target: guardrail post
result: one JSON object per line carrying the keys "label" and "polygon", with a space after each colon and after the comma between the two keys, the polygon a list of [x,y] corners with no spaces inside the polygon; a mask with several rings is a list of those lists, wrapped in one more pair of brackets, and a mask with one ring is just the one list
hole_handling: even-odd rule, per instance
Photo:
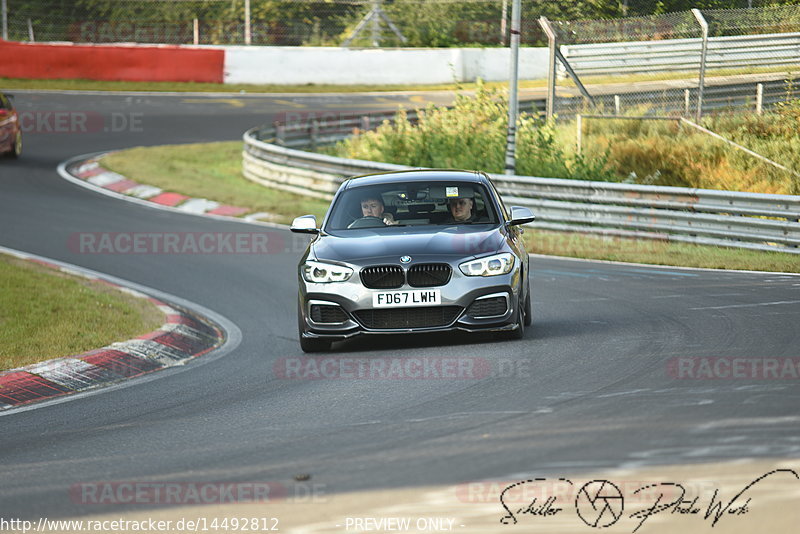
{"label": "guardrail post", "polygon": [[310,126],[310,146],[313,151],[315,151],[317,146],[319,127],[319,123],[317,119],[312,119]]}
{"label": "guardrail post", "polygon": [[763,112],[763,83],[758,83],[756,87],[756,113],[761,116]]}
{"label": "guardrail post", "polygon": [[702,110],[704,87],[704,79],[705,75],[709,28],[705,19],[699,9],[695,8],[691,10],[702,30],[702,41],[699,76],[698,99],[696,119],[699,122],[702,117]]}
{"label": "guardrail post", "polygon": [[285,145],[284,125],[277,121],[274,122],[275,136],[276,144],[281,146]]}
{"label": "guardrail post", "polygon": [[371,128],[371,120],[369,115],[363,115],[361,119],[362,126],[362,130],[365,131],[369,131]]}

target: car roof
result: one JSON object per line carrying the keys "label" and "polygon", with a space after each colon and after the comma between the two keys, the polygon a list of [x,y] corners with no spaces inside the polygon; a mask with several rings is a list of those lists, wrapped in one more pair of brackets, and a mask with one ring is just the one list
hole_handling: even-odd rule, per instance
{"label": "car roof", "polygon": [[457,181],[473,183],[486,183],[487,179],[484,174],[477,171],[470,171],[451,169],[431,169],[427,170],[419,170],[397,171],[372,174],[354,177],[347,180],[343,183],[345,189],[365,186],[389,184],[399,182],[403,183],[412,182],[450,182]]}

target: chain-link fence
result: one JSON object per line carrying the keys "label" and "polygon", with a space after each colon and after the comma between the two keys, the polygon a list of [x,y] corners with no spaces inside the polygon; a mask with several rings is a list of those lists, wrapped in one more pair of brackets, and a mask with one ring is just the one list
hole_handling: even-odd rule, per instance
{"label": "chain-link fence", "polygon": [[746,9],[724,9],[694,10],[658,15],[606,20],[554,21],[540,19],[540,25],[550,32],[555,75],[551,77],[548,112],[563,117],[570,117],[580,112],[620,115],[679,115],[698,118],[705,112],[724,109],[747,107],[759,112],[769,105],[794,97],[794,78],[800,71],[800,7],[793,4]]}
{"label": "chain-link fence", "polygon": [[[66,41],[86,43],[126,42],[184,44],[236,44],[304,46],[380,46],[445,47],[465,44],[491,46],[506,45],[507,25],[511,0],[149,0],[7,0],[8,39],[18,41]],[[532,37],[542,45],[541,30],[536,27]],[[525,0],[531,9],[538,2]]]}
{"label": "chain-link fence", "polygon": [[[504,46],[508,42],[508,26],[512,0],[0,0],[6,7],[7,20],[5,38],[16,41],[66,41],[86,43],[126,42],[184,44],[227,44],[331,46],[382,46],[442,47],[467,45]],[[658,9],[665,10],[686,9],[687,0],[621,0],[604,2],[565,0],[522,0],[522,42],[526,45],[547,45],[546,37],[536,20],[542,15],[554,20],[589,19],[607,19],[632,14],[649,14]],[[751,4],[760,5],[780,3],[800,4],[800,0],[696,0],[692,4],[743,8]]]}

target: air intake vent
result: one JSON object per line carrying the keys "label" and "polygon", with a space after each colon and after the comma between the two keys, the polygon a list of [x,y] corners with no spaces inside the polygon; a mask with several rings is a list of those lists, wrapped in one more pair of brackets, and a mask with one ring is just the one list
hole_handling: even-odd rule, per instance
{"label": "air intake vent", "polygon": [[338,305],[325,305],[311,304],[311,320],[316,323],[329,323],[333,324],[338,323],[342,323],[348,320],[348,317],[345,311]]}
{"label": "air intake vent", "polygon": [[403,329],[448,326],[454,322],[464,308],[457,306],[438,306],[434,307],[422,307],[361,310],[354,312],[355,317],[364,327],[372,329]]}
{"label": "air intake vent", "polygon": [[507,310],[507,299],[503,296],[496,296],[498,297],[485,298],[474,301],[468,308],[467,313],[471,318],[477,318],[501,316],[505,314]]}

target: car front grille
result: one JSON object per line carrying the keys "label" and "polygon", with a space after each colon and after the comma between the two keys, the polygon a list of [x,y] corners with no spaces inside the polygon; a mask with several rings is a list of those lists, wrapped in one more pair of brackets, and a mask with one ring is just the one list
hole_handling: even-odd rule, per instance
{"label": "car front grille", "polygon": [[372,266],[363,268],[360,273],[361,280],[365,287],[376,289],[390,289],[402,287],[405,278],[402,267],[395,265],[384,265],[382,266]]}
{"label": "car front grille", "polygon": [[467,311],[467,315],[474,318],[499,316],[505,314],[507,310],[507,302],[506,298],[501,296],[476,300],[470,305]]}
{"label": "car front grille", "polygon": [[450,265],[446,264],[419,264],[413,266],[408,270],[407,279],[410,286],[415,287],[430,287],[441,286],[447,284],[451,276],[452,271]]}
{"label": "car front grille", "polygon": [[316,323],[341,323],[347,321],[348,317],[345,311],[339,305],[328,305],[312,304],[310,308],[311,316],[311,320]]}
{"label": "car front grille", "polygon": [[437,327],[451,325],[459,315],[463,308],[456,306],[434,306],[428,307],[396,308],[359,310],[354,313],[355,317],[365,328],[376,329],[395,329]]}

